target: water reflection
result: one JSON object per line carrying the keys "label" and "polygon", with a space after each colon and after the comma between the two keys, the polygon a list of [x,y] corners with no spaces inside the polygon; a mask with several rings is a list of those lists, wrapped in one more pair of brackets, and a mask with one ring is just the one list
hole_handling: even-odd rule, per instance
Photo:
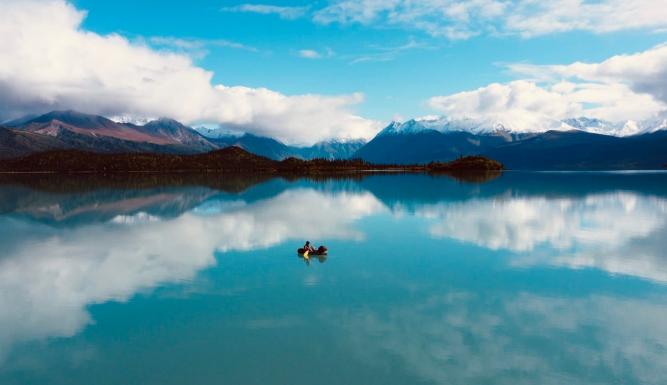
{"label": "water reflection", "polygon": [[562,384],[621,383],[658,384],[667,372],[667,330],[663,322],[667,314],[667,302],[595,295],[578,298],[562,298],[525,292],[499,293],[459,291],[440,295],[432,295],[419,302],[383,308],[344,313],[326,313],[324,319],[342,326],[351,351],[358,355],[359,359],[379,365],[389,356],[394,356],[421,380],[429,383],[448,384],[492,383],[497,384]]}
{"label": "water reflection", "polygon": [[328,257],[325,253],[325,255],[319,255],[305,256],[302,254],[297,254],[298,258],[301,259],[308,267],[313,261],[317,261],[320,263],[324,263],[326,262]]}
{"label": "water reflection", "polygon": [[[305,239],[327,242],[337,240],[371,262],[345,260],[332,249],[332,260],[299,257],[306,265],[326,263],[322,269],[310,269],[302,284],[324,286],[322,272],[351,280],[350,287],[332,280],[331,292],[354,298],[358,290],[376,285],[382,293],[409,290],[409,301],[396,296],[355,307],[326,298],[303,306],[320,315],[320,325],[344,342],[344,350],[361,362],[379,365],[390,356],[422,381],[440,383],[633,383],[651,383],[667,371],[667,330],[661,321],[667,316],[667,301],[661,296],[636,295],[621,286],[615,291],[592,288],[577,297],[559,287],[540,291],[513,286],[517,268],[527,272],[547,266],[562,270],[562,280],[571,279],[570,273],[585,268],[609,276],[617,275],[659,286],[667,281],[667,174],[532,174],[508,173],[466,180],[442,176],[412,174],[314,180],[255,177],[204,178],[178,175],[103,179],[0,176],[0,361],[19,343],[57,337],[73,337],[93,321],[89,306],[110,301],[129,302],[139,293],[150,294],[155,288],[174,284],[187,285],[233,252],[290,259]],[[457,265],[483,249],[503,263],[492,279],[499,283],[493,290],[475,287],[475,279],[455,281],[456,276],[473,277],[486,266]],[[419,274],[403,266],[413,260],[441,268],[445,258],[422,261],[429,241],[444,255],[455,249],[449,260],[455,271],[448,280],[437,275]],[[367,250],[399,257],[376,265]],[[273,315],[251,319],[302,319],[277,312]],[[257,280],[252,271],[237,279]],[[274,251],[284,245],[289,255]]]}
{"label": "water reflection", "polygon": [[[370,193],[344,191],[333,194],[311,188],[286,188],[267,199],[261,194],[235,195],[204,188],[165,190],[161,187],[156,190],[95,191],[84,193],[58,195],[46,194],[42,191],[21,191],[22,200],[10,212],[15,215],[0,216],[0,242],[3,246],[0,262],[0,356],[16,341],[36,339],[51,336],[70,337],[91,321],[85,306],[106,301],[126,301],[136,294],[164,284],[190,280],[200,271],[215,264],[214,251],[224,252],[232,250],[261,250],[289,239],[341,239],[362,240],[364,235],[351,225],[358,219],[383,210],[382,204]],[[314,211],[327,221],[311,218]]]}
{"label": "water reflection", "polygon": [[549,199],[542,197],[514,197],[510,198],[476,199],[460,203],[424,205],[417,208],[414,213],[427,219],[431,223],[429,231],[432,236],[440,238],[446,237],[468,242],[494,250],[508,249],[517,253],[512,263],[519,265],[528,265],[542,263],[575,267],[592,267],[615,273],[630,275],[667,282],[667,257],[664,252],[667,232],[667,199],[628,192],[595,194],[576,199],[565,197]]}

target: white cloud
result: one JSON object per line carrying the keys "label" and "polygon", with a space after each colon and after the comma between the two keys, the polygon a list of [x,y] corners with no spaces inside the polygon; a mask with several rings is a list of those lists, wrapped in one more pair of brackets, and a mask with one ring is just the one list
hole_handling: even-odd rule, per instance
{"label": "white cloud", "polygon": [[544,89],[531,82],[525,81],[516,81],[506,84],[494,83],[476,90],[463,92],[445,96],[437,96],[429,99],[428,104],[433,109],[455,119],[460,119],[464,118],[497,120],[506,126],[518,131],[530,132],[535,131],[544,131],[555,126],[558,120],[571,115],[576,116],[580,115],[583,108],[578,104],[568,99],[564,94]]}
{"label": "white cloud", "polygon": [[520,132],[542,132],[549,129],[567,128],[561,126],[561,119],[585,116],[617,122],[628,120],[641,120],[651,118],[666,109],[665,104],[656,100],[650,95],[635,92],[625,84],[579,83],[561,82],[542,86],[537,83],[525,80],[517,80],[505,84],[495,83],[475,90],[429,98],[428,105],[433,109],[454,119],[469,118],[501,122],[505,126]]}
{"label": "white cloud", "polygon": [[269,15],[271,14],[276,15],[284,19],[296,19],[305,15],[309,7],[289,6],[281,6],[262,4],[241,4],[241,5],[230,7],[226,7],[222,8],[222,11],[227,12],[232,12],[255,13]]}
{"label": "white cloud", "polygon": [[422,30],[434,36],[444,36],[450,39],[466,39],[479,33],[475,29],[477,16],[494,16],[500,13],[504,7],[503,3],[495,0],[456,1],[444,0],[409,1],[399,0],[343,0],[336,2],[316,12],[313,17],[314,21],[322,24],[339,23],[343,24],[352,23],[359,23],[367,25],[377,24],[385,26],[406,27],[410,29]]}
{"label": "white cloud", "polygon": [[319,10],[313,16],[314,21],[324,24],[337,23],[359,23],[367,25],[388,26],[419,30],[434,36],[442,36],[452,40],[465,39],[482,33],[493,34],[509,34],[531,37],[546,34],[579,30],[603,33],[631,29],[648,29],[654,31],[659,31],[667,27],[667,8],[662,0],[603,0],[597,1],[575,0],[474,0],[470,1],[452,0],[424,0],[420,1],[400,0],[338,0]]}
{"label": "white cloud", "polygon": [[615,56],[599,63],[575,63],[567,65],[533,65],[522,63],[508,65],[513,74],[527,78],[503,84],[496,83],[474,90],[430,98],[427,103],[433,109],[454,118],[464,117],[497,120],[520,131],[542,131],[546,128],[557,129],[561,119],[585,116],[617,122],[629,120],[639,121],[658,117],[667,110],[667,46],[663,45],[639,53]]}
{"label": "white cloud", "polygon": [[504,29],[508,32],[515,32],[527,37],[542,35],[550,33],[579,30],[603,33],[632,29],[640,29],[659,30],[667,26],[667,8],[662,0],[607,0],[597,1],[575,0],[551,0],[536,2],[528,0],[523,0],[515,3],[504,22]]}
{"label": "white cloud", "polygon": [[298,52],[299,56],[303,58],[312,59],[317,59],[322,58],[322,55],[318,52],[314,50],[310,49],[303,49]]}
{"label": "white cloud", "polygon": [[268,89],[211,84],[213,73],[194,65],[189,56],[154,50],[142,44],[133,43],[116,34],[102,36],[82,29],[81,23],[86,14],[63,0],[32,1],[11,0],[0,3],[0,36],[12,36],[12,39],[0,39],[0,52],[4,53],[0,65],[0,116],[7,118],[33,112],[42,112],[53,109],[73,109],[110,116],[168,116],[191,124],[206,122],[234,126],[259,135],[272,136],[289,143],[311,143],[330,138],[370,138],[380,127],[380,123],[355,115],[350,109],[364,100],[361,94],[330,96],[312,94],[289,96]]}
{"label": "white cloud", "polygon": [[606,84],[624,84],[635,92],[651,95],[657,100],[667,103],[667,44],[663,44],[642,52],[631,54],[614,56],[599,63],[587,63],[577,62],[566,65],[537,65],[515,64],[508,67],[516,73],[544,79],[565,78],[578,79],[582,81]]}

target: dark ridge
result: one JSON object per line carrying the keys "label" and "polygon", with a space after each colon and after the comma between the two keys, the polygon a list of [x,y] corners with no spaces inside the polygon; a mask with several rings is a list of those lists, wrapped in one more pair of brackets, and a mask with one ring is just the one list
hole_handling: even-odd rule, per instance
{"label": "dark ridge", "polygon": [[0,171],[17,172],[93,173],[153,172],[180,172],[195,171],[199,172],[230,171],[271,171],[275,169],[275,162],[269,159],[255,155],[236,147],[227,148],[203,154],[185,155],[149,153],[132,153],[106,154],[87,152],[77,150],[51,151],[34,154],[19,158],[0,161]]}
{"label": "dark ridge", "polygon": [[453,161],[447,162],[432,162],[427,165],[428,170],[434,172],[451,171],[481,170],[486,170],[501,171],[504,167],[500,162],[481,156],[467,156],[465,157],[461,157]]}
{"label": "dark ridge", "polygon": [[294,158],[288,158],[282,161],[276,161],[250,153],[238,147],[229,147],[202,154],[175,154],[138,153],[103,154],[73,150],[43,152],[12,159],[0,160],[0,172],[29,172],[74,173],[99,173],[104,174],[136,172],[162,173],[185,172],[207,173],[226,172],[249,172],[283,174],[315,174],[322,173],[384,171],[425,172],[440,172],[482,170],[503,170],[500,163],[481,157],[466,157],[443,163],[431,163],[427,165],[383,165],[373,164],[359,159],[345,160],[331,160],[321,159],[305,160]]}

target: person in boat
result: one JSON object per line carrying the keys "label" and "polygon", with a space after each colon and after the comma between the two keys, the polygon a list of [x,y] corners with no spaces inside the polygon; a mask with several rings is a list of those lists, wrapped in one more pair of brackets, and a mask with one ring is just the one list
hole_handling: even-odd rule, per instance
{"label": "person in boat", "polygon": [[312,253],[316,252],[316,251],[313,246],[311,246],[309,241],[306,241],[305,245],[303,247],[304,251],[309,251],[307,252]]}

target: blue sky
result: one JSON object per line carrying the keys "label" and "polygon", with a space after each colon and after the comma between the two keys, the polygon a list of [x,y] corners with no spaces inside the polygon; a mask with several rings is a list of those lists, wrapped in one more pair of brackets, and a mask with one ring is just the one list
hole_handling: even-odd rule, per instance
{"label": "blue sky", "polygon": [[[539,121],[585,115],[615,121],[640,120],[663,116],[667,104],[667,47],[667,12],[661,0],[548,0],[536,3],[528,0],[385,0],[347,0],[242,2],[207,0],[187,1],[6,0],[1,6],[10,17],[0,23],[0,33],[21,37],[0,43],[10,62],[4,70],[0,64],[0,83],[7,81],[4,109],[0,109],[0,119],[57,108],[74,108],[109,116],[146,117],[169,115],[190,124],[218,124],[237,130],[273,136],[288,142],[303,143],[328,138],[370,137],[391,120],[433,115],[499,120],[519,128],[533,126]],[[593,67],[581,69],[575,62],[587,62]],[[647,74],[639,74],[638,64],[650,69]],[[165,95],[177,95],[185,99],[174,102]],[[81,52],[85,59],[77,61],[74,52]],[[621,55],[621,65],[612,60],[617,55]]]}
{"label": "blue sky", "polygon": [[[85,28],[101,33],[119,33],[132,38],[161,36],[199,40],[226,40],[255,48],[257,52],[227,47],[208,46],[206,55],[195,60],[199,65],[215,72],[214,81],[225,84],[265,87],[289,94],[313,93],[328,94],[364,93],[367,99],[359,108],[361,114],[375,119],[386,120],[394,116],[412,117],[433,113],[424,103],[429,97],[469,90],[494,82],[504,82],[514,78],[502,64],[527,61],[536,64],[566,64],[577,61],[599,62],[613,55],[643,51],[667,40],[667,32],[636,30],[605,33],[574,31],[530,38],[515,36],[479,36],[464,40],[452,41],[444,37],[434,37],[422,31],[405,27],[358,25],[324,25],[312,22],[307,16],[287,20],[275,14],[227,12],[222,9],[248,3],[241,2],[206,0],[179,2],[121,0],[110,2],[90,0],[76,0],[75,5],[90,12],[84,23]],[[322,7],[324,2],[292,1],[254,3],[296,7],[303,6]],[[325,57],[316,60],[299,57],[299,50],[315,50]],[[415,48],[407,48],[412,41]]]}

